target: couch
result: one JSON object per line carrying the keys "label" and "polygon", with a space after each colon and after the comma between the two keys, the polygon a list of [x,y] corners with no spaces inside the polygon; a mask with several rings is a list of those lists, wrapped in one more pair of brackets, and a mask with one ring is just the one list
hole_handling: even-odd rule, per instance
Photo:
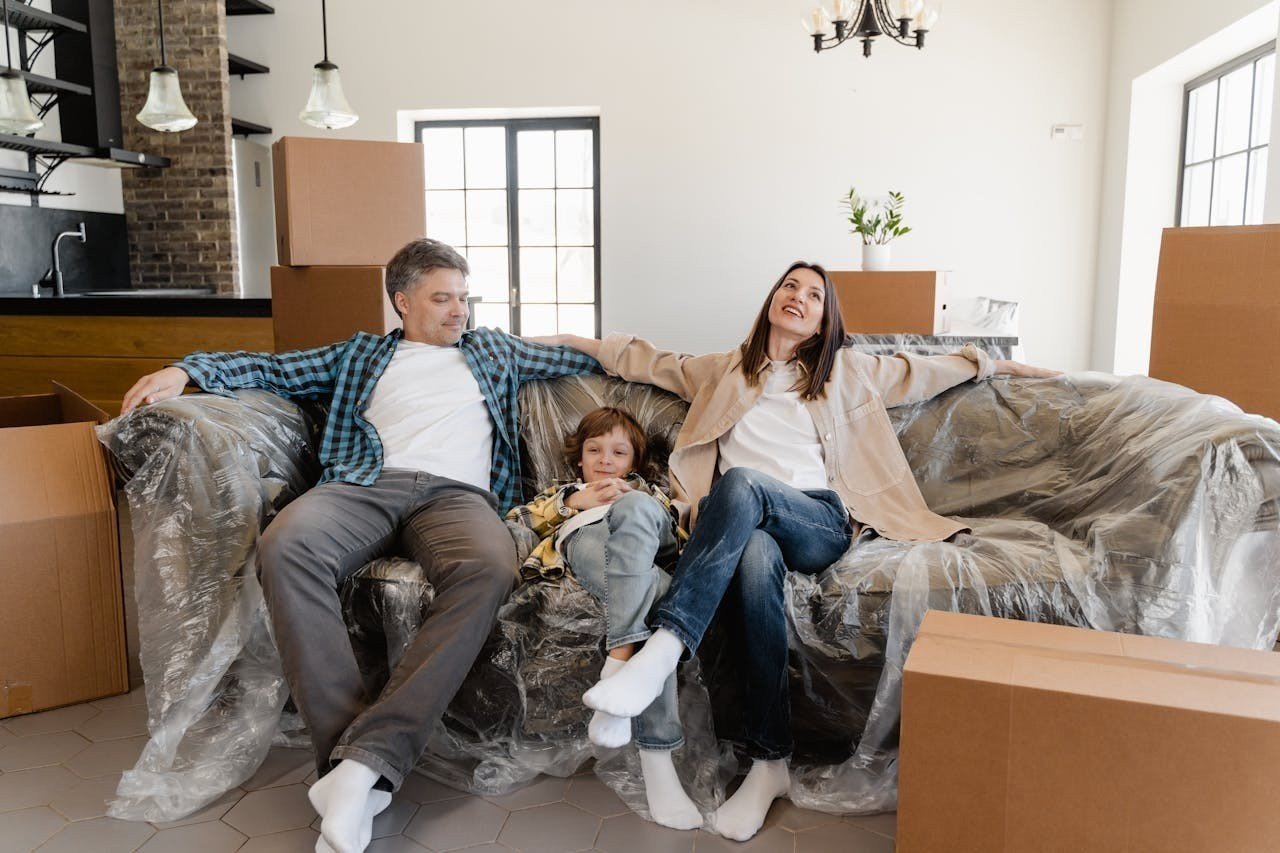
{"label": "couch", "polygon": [[[793,716],[797,741],[791,798],[802,807],[867,814],[894,808],[901,669],[925,609],[934,608],[1268,649],[1280,626],[1280,426],[1221,400],[1147,378],[1081,374],[1054,380],[995,379],[962,385],[928,402],[896,408],[890,414],[915,476],[934,511],[968,519],[973,531],[944,543],[859,542],[823,574],[788,578]],[[289,703],[255,575],[253,543],[275,512],[315,481],[316,410],[250,390],[232,399],[198,393],[151,406],[99,428],[126,482],[136,548],[134,572],[151,738],[136,766],[123,777],[110,814],[135,820],[172,820],[194,811],[251,775],[272,744],[307,745]],[[580,697],[600,668],[601,609],[573,578],[525,583],[513,592],[474,668],[436,730],[419,770],[458,789],[490,794],[512,791],[542,773],[569,775],[596,756],[595,772],[642,815],[645,807],[634,749],[592,752]],[[557,451],[561,436],[597,405],[622,405],[637,415],[659,450],[672,444],[687,406],[658,389],[596,376],[530,383],[521,392],[524,489],[570,475]],[[676,763],[692,796],[707,811],[714,807],[736,770],[734,651],[715,629],[681,673],[681,713],[689,738]],[[431,590],[413,563],[390,557],[367,565],[340,591],[354,646],[375,689],[431,607]]]}

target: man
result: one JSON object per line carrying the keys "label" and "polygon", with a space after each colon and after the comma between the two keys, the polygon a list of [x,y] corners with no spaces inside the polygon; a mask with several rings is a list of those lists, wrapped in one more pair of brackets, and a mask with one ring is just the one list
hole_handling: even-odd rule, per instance
{"label": "man", "polygon": [[[464,330],[468,315],[467,262],[454,248],[423,238],[404,246],[388,264],[385,286],[404,327],[383,337],[360,332],[341,344],[287,353],[198,353],[139,380],[124,397],[122,415],[140,405],[177,396],[190,381],[209,393],[229,394],[232,389],[261,388],[287,397],[327,399],[331,405],[318,452],[324,471],[319,484],[286,506],[260,537],[257,554],[259,573],[289,687],[310,729],[321,779],[309,790],[312,804],[323,817],[319,850],[360,851],[369,843],[373,817],[384,808],[425,749],[429,733],[466,676],[518,575],[516,548],[499,515],[518,502],[517,390],[527,380],[600,371],[597,361],[570,350],[534,344],[493,329]],[[428,619],[378,697],[367,697],[340,611],[338,587],[366,562],[397,547],[421,565],[436,594]]]}

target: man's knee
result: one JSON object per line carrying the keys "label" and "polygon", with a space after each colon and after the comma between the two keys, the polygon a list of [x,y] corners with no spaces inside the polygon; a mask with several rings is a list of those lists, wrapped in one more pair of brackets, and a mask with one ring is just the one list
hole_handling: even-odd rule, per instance
{"label": "man's knee", "polygon": [[291,567],[308,562],[301,558],[305,548],[305,538],[289,525],[271,524],[260,534],[256,547],[256,560],[258,577],[264,589],[282,579],[295,574]]}
{"label": "man's knee", "polygon": [[471,550],[454,570],[488,594],[504,600],[514,587],[518,576],[518,567],[514,545],[509,541],[489,541],[487,537],[478,537]]}

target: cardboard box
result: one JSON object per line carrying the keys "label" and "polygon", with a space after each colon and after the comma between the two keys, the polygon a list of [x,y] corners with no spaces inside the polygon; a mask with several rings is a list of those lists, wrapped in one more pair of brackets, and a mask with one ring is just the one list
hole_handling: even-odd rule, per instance
{"label": "cardboard box", "polygon": [[925,335],[940,335],[949,333],[947,273],[940,271],[831,271],[830,275],[838,295],[846,332],[853,334],[888,334],[905,333]]}
{"label": "cardboard box", "polygon": [[927,613],[904,669],[897,851],[1059,851],[1084,852],[1271,851],[1280,846],[1280,814],[1271,795],[1280,758],[1280,654],[933,611]]}
{"label": "cardboard box", "polygon": [[278,263],[285,265],[357,265],[386,264],[403,245],[426,234],[424,158],[421,144],[295,137],[282,137],[272,147]]}
{"label": "cardboard box", "polygon": [[128,691],[122,584],[113,487],[105,451],[96,438],[92,427],[107,420],[106,414],[56,382],[52,394],[0,398],[0,589],[0,718],[87,701]]}
{"label": "cardboard box", "polygon": [[1280,225],[1228,227],[1169,228],[1163,231],[1154,305],[1149,375],[1231,400],[1245,410],[1280,420],[1280,334]]}
{"label": "cardboard box", "polygon": [[381,335],[401,326],[401,322],[385,292],[385,266],[327,266],[295,267],[273,266],[271,270],[272,306],[275,347],[277,352],[321,346],[344,340],[360,330]]}

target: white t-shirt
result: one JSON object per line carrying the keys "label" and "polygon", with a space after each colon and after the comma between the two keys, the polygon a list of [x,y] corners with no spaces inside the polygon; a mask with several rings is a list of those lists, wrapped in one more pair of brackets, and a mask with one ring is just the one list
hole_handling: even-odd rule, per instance
{"label": "white t-shirt", "polygon": [[363,415],[375,428],[383,445],[384,467],[417,470],[448,477],[489,491],[492,460],[493,426],[484,398],[461,350],[456,346],[444,347],[402,340],[374,389]]}
{"label": "white t-shirt", "polygon": [[750,468],[773,477],[799,490],[829,489],[825,468],[825,458],[814,421],[797,391],[791,390],[800,375],[795,362],[771,362],[773,368],[765,381],[762,395],[752,408],[718,441],[719,457],[718,467],[721,474],[733,467]]}

